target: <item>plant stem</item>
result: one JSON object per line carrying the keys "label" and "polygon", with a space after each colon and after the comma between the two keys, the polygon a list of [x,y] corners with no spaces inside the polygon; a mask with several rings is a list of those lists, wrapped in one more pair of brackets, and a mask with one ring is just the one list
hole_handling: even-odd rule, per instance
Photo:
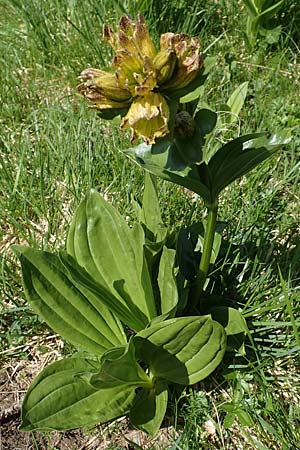
{"label": "plant stem", "polygon": [[192,309],[198,306],[202,295],[204,286],[206,281],[210,263],[214,240],[217,221],[218,205],[218,198],[213,204],[207,206],[208,213],[203,245],[203,251],[201,257],[199,268],[199,272],[196,278],[194,287],[191,292],[191,300],[190,305]]}

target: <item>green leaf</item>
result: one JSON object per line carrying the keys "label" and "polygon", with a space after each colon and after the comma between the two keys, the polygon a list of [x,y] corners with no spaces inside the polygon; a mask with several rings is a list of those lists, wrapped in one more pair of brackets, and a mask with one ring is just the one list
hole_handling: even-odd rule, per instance
{"label": "green leaf", "polygon": [[244,104],[247,94],[248,86],[249,82],[247,81],[238,86],[234,91],[229,98],[227,102],[227,104],[229,107],[232,114],[228,115],[228,122],[232,123],[237,120],[239,114]]}
{"label": "green leaf", "polygon": [[92,190],[79,205],[73,220],[67,242],[67,250],[76,260],[93,277],[95,281],[111,291],[121,302],[131,308],[133,314],[140,311],[139,316],[144,317],[143,321],[148,323],[156,314],[154,298],[149,274],[143,250],[144,242],[144,234],[141,226],[139,231],[130,229],[125,220],[114,207],[104,200],[100,194]]}
{"label": "green leaf", "polygon": [[154,437],[158,432],[166,412],[168,399],[168,392],[166,384],[162,382],[157,382],[153,388],[154,389],[142,389],[136,396],[130,411],[130,418],[134,426],[149,434],[150,436]]}
{"label": "green leaf", "polygon": [[277,150],[290,141],[287,131],[282,134],[273,135],[268,139],[264,133],[259,133],[242,136],[229,142],[218,150],[211,159],[208,164],[210,176],[211,189],[213,198],[216,198],[223,189],[236,179],[244,175],[254,168],[260,163],[274,154]]}
{"label": "green leaf", "polygon": [[176,251],[168,248],[164,246],[162,254],[160,261],[158,279],[158,284],[160,292],[161,304],[161,314],[175,314],[178,301],[178,295],[177,286],[174,274],[174,270]]}
{"label": "green leaf", "polygon": [[184,154],[184,146],[180,145],[180,153],[177,152],[178,159],[174,158],[174,151],[178,148],[173,146],[175,144],[165,140],[161,140],[152,146],[143,143],[135,147],[124,150],[124,153],[131,158],[144,169],[164,179],[183,186],[197,193],[208,203],[212,201],[209,189],[199,175],[199,167],[203,165],[190,164],[190,168],[187,164]]}
{"label": "green leaf", "polygon": [[30,386],[24,399],[22,410],[22,424],[20,430],[25,431],[30,431],[38,429],[46,429],[65,430],[82,427],[89,427],[101,422],[105,422],[128,412],[135,396],[133,387],[121,385],[111,387],[104,385],[100,390],[92,386],[85,378],[98,371],[100,366],[93,361],[87,359],[74,357],[58,361],[45,368],[36,378]]}
{"label": "green leaf", "polygon": [[271,19],[281,8],[284,2],[284,0],[281,0],[271,5],[267,8],[262,10],[258,16],[258,22],[261,26],[262,25],[267,21]]}
{"label": "green leaf", "polygon": [[239,408],[238,410],[237,408],[236,414],[241,425],[250,427],[254,425],[254,422],[251,416],[248,412],[241,408]]}
{"label": "green leaf", "polygon": [[225,430],[230,429],[233,424],[235,420],[236,416],[235,412],[227,412],[223,421],[223,427]]}
{"label": "green leaf", "polygon": [[136,305],[131,302],[129,298],[124,299],[124,300],[117,297],[113,294],[101,284],[96,282],[83,267],[78,264],[74,258],[66,253],[61,252],[59,257],[72,282],[94,295],[111,311],[124,323],[134,330],[138,331],[144,328],[148,323],[148,319],[140,310]]}
{"label": "green leaf", "polygon": [[241,354],[245,354],[244,345],[244,339],[248,332],[247,323],[239,310],[230,307],[222,306],[218,306],[213,308],[208,311],[211,315],[213,319],[220,323],[224,327],[227,337],[227,351],[237,351]]}
{"label": "green leaf", "polygon": [[145,183],[140,220],[146,227],[146,238],[150,239],[153,242],[162,242],[166,238],[167,232],[167,228],[163,224],[158,199],[157,190],[156,179],[152,174],[145,172]]}
{"label": "green leaf", "polygon": [[216,125],[217,121],[217,114],[213,111],[209,109],[205,108],[201,108],[203,109],[198,110],[196,114],[194,119],[200,131],[200,134],[203,139],[210,133],[212,132]]}
{"label": "green leaf", "polygon": [[226,350],[226,336],[224,328],[217,322],[212,320],[210,316],[198,316],[193,317],[185,317],[169,319],[163,322],[156,323],[148,328],[140,332],[133,338],[135,344],[137,357],[148,363],[154,376],[166,381],[186,385],[195,383],[205,378],[212,373],[220,363]]}
{"label": "green leaf", "polygon": [[82,292],[76,281],[71,279],[57,255],[25,247],[17,246],[14,249],[21,262],[23,275],[23,281],[26,297],[36,313],[40,315],[48,325],[70,343],[93,354],[100,355],[108,349],[116,345],[123,345],[126,341],[125,334],[110,311],[100,302],[98,296],[86,291]]}
{"label": "green leaf", "polygon": [[277,27],[269,30],[270,29],[261,28],[260,30],[260,34],[264,36],[268,44],[272,45],[273,44],[278,42],[279,41],[282,30],[282,27],[280,26]]}
{"label": "green leaf", "polygon": [[204,94],[204,87],[205,86],[201,85],[191,92],[180,98],[180,103],[185,104],[183,103],[188,103],[197,99]]}
{"label": "green leaf", "polygon": [[127,386],[152,388],[153,383],[149,377],[137,362],[135,356],[135,349],[132,340],[125,346],[121,347],[116,347],[107,351],[101,358],[102,365],[100,371],[92,376],[89,381],[94,387],[99,388],[103,386],[111,386],[123,384]]}

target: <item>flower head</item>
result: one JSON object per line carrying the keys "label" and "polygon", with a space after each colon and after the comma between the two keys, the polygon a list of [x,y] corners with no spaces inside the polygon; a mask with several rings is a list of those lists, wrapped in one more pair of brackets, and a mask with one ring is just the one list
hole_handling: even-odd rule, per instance
{"label": "flower head", "polygon": [[197,75],[203,64],[203,60],[200,54],[198,40],[183,34],[166,33],[161,36],[159,50],[157,50],[148,32],[143,16],[139,15],[136,21],[127,16],[122,17],[117,31],[113,31],[109,26],[104,27],[104,37],[113,49],[115,53],[110,70],[103,70],[90,68],[83,71],[80,76],[82,83],[79,87],[79,92],[94,104],[94,107],[100,110],[124,110],[125,116],[122,121],[121,128],[130,128],[132,132],[132,141],[141,136],[147,143],[153,144],[157,138],[166,136],[170,132],[169,127],[170,112],[167,100],[178,90],[189,85]]}

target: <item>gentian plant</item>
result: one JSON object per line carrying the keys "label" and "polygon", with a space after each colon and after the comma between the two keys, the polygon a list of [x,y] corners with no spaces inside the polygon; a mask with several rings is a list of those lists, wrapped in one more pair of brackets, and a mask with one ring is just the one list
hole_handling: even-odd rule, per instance
{"label": "gentian plant", "polygon": [[[277,135],[268,137],[263,133],[241,136],[212,151],[206,142],[217,123],[217,114],[211,110],[197,108],[200,85],[204,83],[211,66],[201,53],[198,40],[183,34],[166,33],[161,36],[159,50],[155,46],[146,27],[143,17],[139,16],[136,21],[122,16],[117,32],[106,26],[104,36],[115,52],[111,67],[105,70],[90,68],[82,72],[79,90],[106,120],[121,115],[121,129],[131,129],[133,143],[140,139],[144,142],[122,151],[146,171],[142,205],[134,201],[137,219],[133,226],[129,226],[124,218],[94,190],[88,193],[75,212],[67,237],[66,250],[53,253],[20,246],[14,248],[21,261],[25,294],[33,308],[51,328],[77,349],[76,353],[45,368],[32,383],[24,399],[21,430],[50,429],[62,430],[95,425],[128,413],[133,425],[154,436],[159,429],[167,409],[169,385],[174,384],[186,386],[196,383],[210,375],[220,365],[226,350],[243,352],[243,339],[248,330],[241,312],[222,303],[217,304],[203,300],[210,267],[217,258],[223,225],[217,221],[219,196],[228,185],[274,154],[288,140]],[[189,189],[201,197],[207,209],[207,219],[202,223],[196,223],[175,233],[168,230],[162,222],[156,187],[157,176]]]}

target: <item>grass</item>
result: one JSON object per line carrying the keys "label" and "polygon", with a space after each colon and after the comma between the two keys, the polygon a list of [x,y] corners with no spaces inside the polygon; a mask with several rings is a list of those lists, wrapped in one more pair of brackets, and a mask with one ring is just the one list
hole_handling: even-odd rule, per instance
{"label": "grass", "polygon": [[[217,135],[217,142],[248,132],[264,130],[273,131],[285,127],[292,128],[292,143],[278,155],[226,190],[221,200],[220,218],[228,223],[220,260],[212,277],[216,291],[240,306],[249,323],[250,331],[244,357],[237,355],[225,362],[220,370],[197,390],[188,390],[171,405],[171,415],[175,416],[179,434],[169,446],[173,449],[230,449],[236,448],[271,449],[297,449],[300,441],[299,429],[300,415],[299,329],[300,321],[300,243],[299,157],[300,129],[299,60],[300,54],[298,2],[289,0],[276,20],[283,25],[280,41],[272,46],[261,40],[255,48],[248,48],[244,33],[246,16],[240,2],[220,1],[170,1],[161,9],[154,0],[94,1],[81,2],[0,0],[1,22],[0,59],[3,72],[0,90],[2,102],[0,150],[1,293],[0,304],[0,349],[4,363],[11,356],[28,357],[26,343],[37,336],[47,336],[46,327],[30,312],[21,285],[20,268],[11,251],[11,244],[22,243],[53,250],[63,247],[69,223],[75,208],[86,191],[95,186],[130,219],[133,215],[130,195],[141,192],[144,173],[117,152],[129,144],[128,136],[120,135],[117,125],[99,120],[76,94],[77,75],[87,66],[104,66],[110,61],[111,52],[101,38],[103,22],[114,23],[122,13],[143,11],[154,36],[167,31],[186,32],[199,35],[204,49],[209,47],[208,54],[217,58],[217,63],[206,85],[202,101],[219,112],[235,88],[244,81],[249,81],[248,95],[238,121],[226,126],[222,134]],[[159,187],[164,220],[171,226],[177,223],[184,224],[189,214],[195,220],[204,214],[202,205],[180,188],[160,182]]]}

